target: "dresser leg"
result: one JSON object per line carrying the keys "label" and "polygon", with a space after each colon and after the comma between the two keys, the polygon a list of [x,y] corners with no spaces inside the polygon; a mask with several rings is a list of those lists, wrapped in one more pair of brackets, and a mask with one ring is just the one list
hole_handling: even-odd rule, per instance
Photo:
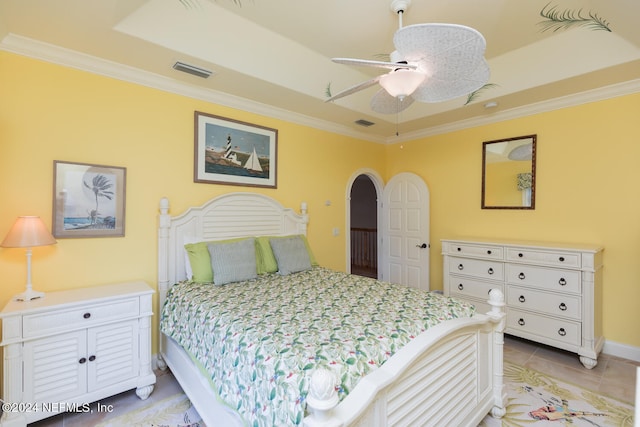
{"label": "dresser leg", "polygon": [[136,388],[136,395],[142,400],[146,400],[154,389],[154,385],[150,385],[145,386],[141,387]]}
{"label": "dresser leg", "polygon": [[9,413],[4,413],[1,415],[0,422],[0,427],[26,427],[27,423],[23,415],[16,412],[11,412]]}
{"label": "dresser leg", "polygon": [[584,367],[588,369],[593,369],[597,364],[597,359],[590,358],[585,356],[580,356],[580,360]]}

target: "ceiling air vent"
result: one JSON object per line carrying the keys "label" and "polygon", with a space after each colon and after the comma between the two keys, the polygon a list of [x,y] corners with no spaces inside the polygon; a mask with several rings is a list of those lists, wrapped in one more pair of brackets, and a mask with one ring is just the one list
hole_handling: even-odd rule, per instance
{"label": "ceiling air vent", "polygon": [[173,66],[174,69],[197,76],[203,78],[208,78],[214,72],[178,61]]}
{"label": "ceiling air vent", "polygon": [[368,127],[369,127],[375,124],[375,123],[362,119],[360,119],[353,122],[361,126]]}

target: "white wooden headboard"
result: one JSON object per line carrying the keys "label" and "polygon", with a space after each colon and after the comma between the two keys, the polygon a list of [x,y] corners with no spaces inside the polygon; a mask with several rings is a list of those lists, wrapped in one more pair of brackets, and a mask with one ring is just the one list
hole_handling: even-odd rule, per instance
{"label": "white wooden headboard", "polygon": [[301,213],[297,213],[291,209],[285,208],[278,202],[270,197],[254,193],[243,193],[235,192],[216,197],[198,207],[192,207],[174,218],[169,213],[169,198],[161,198],[160,205],[158,240],[158,285],[160,308],[161,310],[168,288],[177,282],[186,278],[184,248],[185,238],[204,240],[218,240],[237,237],[268,235],[306,234],[308,219],[306,202],[301,203]]}

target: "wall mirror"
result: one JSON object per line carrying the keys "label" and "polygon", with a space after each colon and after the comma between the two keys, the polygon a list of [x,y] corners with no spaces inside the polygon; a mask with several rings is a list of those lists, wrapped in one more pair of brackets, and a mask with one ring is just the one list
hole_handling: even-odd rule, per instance
{"label": "wall mirror", "polygon": [[517,137],[483,142],[482,153],[482,191],[481,196],[483,209],[535,209],[536,134]]}

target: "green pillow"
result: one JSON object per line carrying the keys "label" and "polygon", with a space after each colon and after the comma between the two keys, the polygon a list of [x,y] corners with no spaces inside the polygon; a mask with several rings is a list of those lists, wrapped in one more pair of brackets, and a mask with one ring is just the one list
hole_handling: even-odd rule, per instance
{"label": "green pillow", "polygon": [[262,259],[264,271],[270,273],[274,273],[278,271],[278,265],[269,241],[270,239],[287,238],[298,236],[302,238],[308,253],[310,261],[312,266],[317,266],[319,265],[315,258],[305,235],[299,234],[301,235],[271,236],[260,236],[256,238],[257,249],[259,250],[259,258]]}
{"label": "green pillow", "polygon": [[190,265],[193,273],[192,280],[198,283],[206,283],[213,282],[213,274],[207,242],[199,242],[197,243],[193,243],[185,244],[184,246],[187,253]]}
{"label": "green pillow", "polygon": [[[192,243],[186,244],[184,246],[187,253],[193,274],[192,281],[199,283],[212,283],[214,279],[210,255],[207,244],[212,243],[226,243],[235,242],[248,239],[246,236],[242,238],[237,238],[224,240]],[[256,256],[256,269],[259,275],[261,271],[264,272],[264,268],[260,257]],[[258,250],[256,246],[256,255]]]}

